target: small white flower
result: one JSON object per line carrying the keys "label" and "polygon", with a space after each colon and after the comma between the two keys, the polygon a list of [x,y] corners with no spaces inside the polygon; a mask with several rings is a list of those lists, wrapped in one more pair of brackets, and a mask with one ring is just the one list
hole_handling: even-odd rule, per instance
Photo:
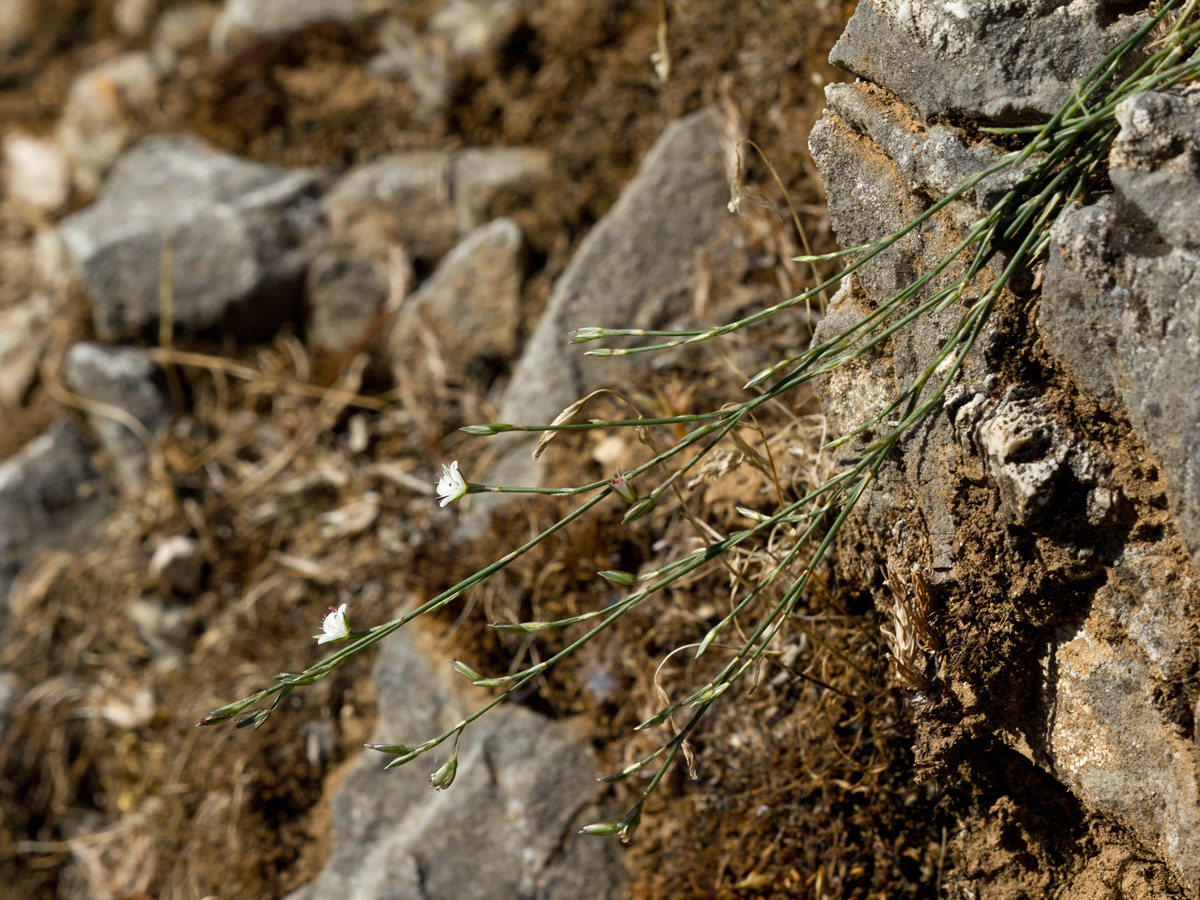
{"label": "small white flower", "polygon": [[446,463],[442,467],[442,473],[437,482],[437,493],[440,498],[439,504],[442,508],[468,494],[468,485],[459,471],[457,461]]}
{"label": "small white flower", "polygon": [[350,636],[350,630],[346,614],[347,604],[342,604],[335,609],[330,606],[330,611],[325,617],[322,625],[323,633],[314,636],[320,644],[347,640]]}

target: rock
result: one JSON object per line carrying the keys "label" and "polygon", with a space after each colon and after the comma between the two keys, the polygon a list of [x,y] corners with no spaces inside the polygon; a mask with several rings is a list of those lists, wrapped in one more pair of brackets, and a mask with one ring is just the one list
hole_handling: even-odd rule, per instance
{"label": "rock", "polygon": [[[501,404],[498,421],[519,424],[548,422],[572,403],[601,386],[629,383],[650,363],[650,355],[603,359],[584,358],[583,348],[567,345],[569,332],[578,327],[662,328],[686,313],[691,305],[696,252],[719,242],[731,222],[722,138],[715,113],[707,108],[670,124],[646,155],[635,178],[625,187],[616,203],[586,237],[554,287],[546,309],[522,353]],[[487,480],[500,483],[537,485],[540,469],[529,458],[530,442],[502,434],[496,446],[509,445]]]}
{"label": "rock", "polygon": [[404,81],[416,98],[419,110],[427,118],[432,120],[444,114],[452,101],[458,82],[458,68],[444,43],[428,40],[407,22],[395,17],[384,22],[379,31],[381,50],[367,64],[366,71],[372,76],[383,80]]}
{"label": "rock", "polygon": [[172,405],[164,385],[163,373],[144,350],[132,347],[109,347],[100,344],[83,342],[74,344],[67,353],[64,366],[64,378],[68,388],[85,399],[129,416],[131,421],[123,421],[103,409],[88,412],[89,422],[111,459],[122,487],[129,496],[136,496],[143,491],[150,473],[150,448],[148,444],[168,423],[172,414]]}
{"label": "rock", "polygon": [[1146,446],[1160,460],[1174,510],[1194,565],[1200,566],[1200,354],[1196,351],[1200,324],[1200,263],[1194,251],[1200,240],[1200,178],[1192,161],[1200,150],[1200,90],[1139,96],[1124,102],[1118,114],[1122,129],[1114,147],[1110,174],[1115,191],[1088,206],[1070,208],[1056,224],[1038,324],[1046,346],[1084,388],[1109,408],[1128,417]]}
{"label": "rock", "polygon": [[36,379],[41,358],[50,337],[52,321],[57,311],[57,305],[49,294],[38,293],[17,304],[0,311],[0,409],[6,408],[11,411],[22,404],[29,389]]}
{"label": "rock", "polygon": [[[457,778],[446,792],[433,792],[427,775],[447,759],[449,744],[398,769],[383,770],[388,757],[369,751],[360,756],[341,779],[330,801],[332,850],[327,867],[314,881],[289,895],[289,900],[381,900],[404,897],[438,900],[481,900],[501,897],[516,900],[574,900],[581,897],[616,900],[623,896],[625,871],[616,842],[587,839],[575,834],[580,825],[606,818],[597,807],[596,769],[570,721],[549,721],[522,707],[507,704],[490,712],[462,734]],[[454,724],[484,698],[475,695],[469,703],[415,643],[406,630],[385,640],[374,677],[380,717],[373,740],[380,742],[417,741]]]}
{"label": "rock", "polygon": [[459,233],[466,233],[494,217],[497,207],[510,214],[518,208],[519,204],[544,185],[549,173],[550,155],[541,149],[520,147],[498,147],[494,148],[469,148],[455,153],[452,159],[452,191],[456,228]]}
{"label": "rock", "polygon": [[440,4],[429,19],[426,30],[434,41],[444,43],[451,57],[457,60],[484,56],[498,50],[520,24],[530,4],[525,0],[449,0]]}
{"label": "rock", "polygon": [[1181,571],[1171,555],[1149,546],[1130,546],[1093,597],[1088,617],[1079,628],[1061,631],[1042,663],[1052,676],[1044,683],[1040,709],[1044,710],[1045,743],[1036,749],[1044,765],[1091,808],[1118,822],[1173,865],[1193,897],[1200,893],[1200,764],[1196,751],[1193,710],[1164,710],[1163,691],[1190,662],[1186,648],[1195,640],[1194,624],[1200,609],[1200,586],[1193,572]]}
{"label": "rock", "polygon": [[43,434],[25,445],[16,454],[0,463],[0,602],[7,596],[14,577],[38,549],[79,545],[91,529],[109,513],[112,507],[110,495],[92,461],[93,449],[74,425],[60,418]]}
{"label": "rock", "polygon": [[[1000,159],[1003,151],[986,141],[970,139],[964,130],[940,124],[926,129],[876,86],[861,82],[826,87],[827,108],[810,135],[810,148],[826,183],[831,220],[839,241],[848,247],[874,242],[898,230],[933,204],[930,198],[941,199],[968,177]],[[1017,182],[1018,173],[1004,169],[981,182],[955,203],[855,273],[855,283],[876,303],[884,302],[940,260],[942,255],[965,235],[965,230]],[[950,270],[956,275],[964,269],[961,264]]]}
{"label": "rock", "polygon": [[19,134],[8,134],[4,140],[4,178],[6,195],[14,201],[27,205],[43,213],[51,213],[65,205],[69,197],[71,180],[70,168],[66,157],[57,144],[51,141]]}
{"label": "rock", "polygon": [[1022,123],[1042,120],[1052,115],[1112,48],[1146,21],[1144,12],[1115,17],[1109,5],[1099,0],[1045,0],[1035,3],[1014,3],[1007,0],[953,0],[946,2],[887,0],[862,0],[831,53],[831,63],[887,89],[914,107],[922,117],[965,117],[984,123]]}
{"label": "rock", "polygon": [[11,708],[14,700],[21,694],[21,679],[16,673],[3,670],[0,674],[0,740],[3,740],[9,721]]}
{"label": "rock", "polygon": [[335,242],[314,256],[307,274],[305,294],[308,311],[307,340],[314,350],[340,357],[370,344],[374,326],[389,296],[390,282],[387,259],[380,248],[365,247],[350,241]]}
{"label": "rock", "polygon": [[347,22],[357,21],[394,7],[396,0],[227,0],[212,29],[211,42],[214,52],[226,54],[234,52],[261,38],[293,31],[311,23],[328,20]]}
{"label": "rock", "polygon": [[157,0],[114,0],[112,10],[112,17],[113,25],[119,33],[128,38],[136,38],[145,34],[149,29],[156,10]]}
{"label": "rock", "polygon": [[30,39],[37,23],[37,0],[1,0],[0,5],[0,60],[16,54]]}
{"label": "rock", "polygon": [[175,535],[162,540],[155,549],[149,564],[149,574],[163,589],[185,597],[194,595],[198,589],[205,560],[202,548],[196,539],[181,535]]}
{"label": "rock", "polygon": [[85,194],[91,195],[97,190],[104,175],[134,136],[133,117],[151,113],[158,98],[157,75],[148,54],[136,52],[122,55],[78,76],[71,86],[56,132],[57,140],[71,164],[74,185]]}
{"label": "rock", "polygon": [[334,238],[379,246],[398,240],[412,259],[436,261],[453,246],[455,238],[455,215],[451,197],[451,177],[450,156],[439,151],[416,151],[391,155],[350,172],[328,192],[322,202],[323,211]]}
{"label": "rock", "polygon": [[433,118],[444,114],[452,102],[464,69],[471,61],[485,58],[499,51],[522,23],[531,4],[524,0],[449,0],[437,5],[420,32],[404,20],[394,17],[384,22],[378,33],[382,50],[368,63],[368,71],[376,77],[391,80],[403,80],[416,96],[420,107],[427,117]]}
{"label": "rock", "polygon": [[[848,579],[878,590],[880,566],[920,566],[936,586],[948,652],[939,658],[942,712],[927,716],[919,710],[918,764],[953,766],[965,754],[998,785],[1017,817],[1037,817],[1047,801],[1024,793],[1033,781],[1006,752],[1050,773],[1083,819],[1116,825],[1113,854],[1147,854],[1163,879],[1177,879],[1185,896],[1200,897],[1200,763],[1195,732],[1200,528],[1200,391],[1195,336],[1200,330],[1196,245],[1200,244],[1196,159],[1200,146],[1200,92],[1190,89],[1126,100],[1117,114],[1122,129],[1109,158],[1112,188],[1065,210],[1055,225],[1039,303],[1033,278],[1013,282],[1014,298],[997,307],[960,372],[931,412],[905,435],[841,533],[839,567]],[[898,229],[999,155],[998,147],[947,124],[925,127],[879,85],[859,83],[829,88],[829,107],[811,139],[840,242],[850,245],[872,242]],[[970,115],[976,124],[1049,112],[1061,87],[1018,65],[1004,92],[982,93],[975,107],[945,97],[974,86],[970,76],[909,85],[935,57],[957,72],[955,33],[933,27],[953,5],[910,12],[923,23],[904,39],[924,42],[918,51],[872,41],[880,78],[924,113]],[[992,176],[844,282],[813,341],[831,340],[934,266],[1020,173]],[[818,383],[832,433],[840,434],[882,412],[921,372],[963,313],[961,305],[918,319]],[[978,41],[980,79],[1010,58],[986,33]],[[847,462],[895,421],[894,416],[839,452]],[[1054,892],[1088,897],[1087,883],[1070,876]],[[1080,38],[1080,55],[1101,52],[1112,28],[1103,37]],[[864,1],[855,17],[869,22],[884,6]],[[1091,865],[1101,851],[1080,849],[1079,872]],[[1075,3],[1068,12],[1035,14],[1072,16],[1088,10]],[[987,16],[993,5],[972,6],[972,16]],[[902,51],[915,61],[908,69],[893,55]],[[1030,65],[1043,50],[1035,40]]]}
{"label": "rock", "polygon": [[407,300],[389,338],[388,350],[396,382],[425,381],[430,374],[459,383],[488,374],[500,363],[507,363],[516,349],[523,271],[521,263],[522,233],[514,221],[502,217],[472,232],[442,260],[434,274]]}
{"label": "rock", "polygon": [[191,2],[173,6],[163,11],[155,26],[150,44],[152,57],[157,68],[161,71],[172,71],[177,65],[180,57],[189,53],[194,53],[206,47],[217,13],[216,5],[208,2]]}
{"label": "rock", "polygon": [[160,270],[165,238],[170,235],[172,256],[173,327],[177,333],[193,335],[226,332],[245,339],[265,338],[296,314],[307,260],[299,244],[315,218],[315,206],[308,199],[319,179],[312,170],[291,171],[249,162],[216,151],[192,136],[156,136],[140,143],[120,160],[97,203],[65,219],[59,229],[67,251],[81,271],[91,301],[96,334],[106,342],[156,334],[160,311]]}

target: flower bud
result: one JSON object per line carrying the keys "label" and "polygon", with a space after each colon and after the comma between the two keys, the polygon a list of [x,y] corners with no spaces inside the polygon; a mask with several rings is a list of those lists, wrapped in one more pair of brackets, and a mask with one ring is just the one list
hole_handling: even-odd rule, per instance
{"label": "flower bud", "polygon": [[626,476],[619,472],[610,480],[610,484],[616,493],[629,504],[633,504],[637,501],[638,497],[637,491],[629,481]]}
{"label": "flower bud", "polygon": [[579,834],[598,835],[610,835],[616,833],[621,827],[621,823],[598,823],[585,826],[579,829]]}
{"label": "flower bud", "polygon": [[452,666],[455,671],[472,682],[476,682],[485,679],[482,674],[467,664],[457,659],[451,659]]}
{"label": "flower bud", "polygon": [[598,573],[601,577],[610,582],[622,586],[635,586],[638,582],[638,578],[630,573],[614,570],[606,570]]}
{"label": "flower bud", "polygon": [[622,520],[622,524],[627,524],[641,517],[651,510],[657,502],[653,496],[648,496],[630,507],[630,508]]}
{"label": "flower bud", "polygon": [[451,786],[456,775],[458,762],[458,745],[456,741],[451,753],[449,760],[430,777],[430,782],[435,790],[443,790]]}

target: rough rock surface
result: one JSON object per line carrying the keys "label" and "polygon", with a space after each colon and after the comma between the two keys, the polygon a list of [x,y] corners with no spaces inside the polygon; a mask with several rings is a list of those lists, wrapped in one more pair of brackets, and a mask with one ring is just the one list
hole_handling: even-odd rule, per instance
{"label": "rough rock surface", "polygon": [[[694,267],[697,253],[719,242],[729,222],[727,181],[721,134],[714,111],[706,108],[673,123],[664,130],[613,207],[588,235],[556,283],[546,309],[522,352],[499,412],[499,421],[522,424],[547,422],[572,403],[598,387],[629,379],[649,362],[648,355],[603,359],[584,358],[585,347],[568,345],[569,332],[584,325],[629,328],[661,328],[688,311],[694,290]],[[490,477],[502,483],[535,484],[539,478],[537,466],[529,460],[528,441],[514,440]]]}
{"label": "rough rock surface", "polygon": [[67,546],[84,537],[111,510],[111,498],[92,460],[93,449],[78,429],[67,420],[58,420],[48,431],[27,444],[14,455],[0,463],[0,603],[6,598],[15,576],[38,549]]}
{"label": "rough rock surface", "polygon": [[246,338],[267,336],[295,314],[307,260],[298,247],[316,212],[308,198],[318,182],[313,171],[288,171],[231,157],[190,136],[163,136],[147,139],[122,157],[95,203],[65,220],[59,228],[66,248],[81,272],[91,301],[96,335],[107,341],[155,334],[159,320],[161,259],[169,237],[173,260],[171,275],[173,326],[178,333],[194,334],[227,331]]}
{"label": "rough rock surface", "polygon": [[1200,90],[1193,88],[1182,94],[1143,94],[1125,102],[1117,114],[1122,127],[1109,172],[1115,191],[1089,206],[1069,210],[1057,224],[1038,324],[1049,349],[1065,364],[1079,384],[1105,404],[1122,410],[1162,464],[1180,526],[1194,563],[1200,567],[1200,287],[1200,263],[1195,252],[1200,236],[1196,197],[1200,195],[1200,175],[1194,161],[1200,149]]}
{"label": "rough rock surface", "polygon": [[[446,792],[432,791],[427,775],[446,761],[449,745],[398,769],[383,770],[388,757],[368,750],[349,766],[331,800],[333,848],[328,866],[316,880],[289,895],[288,900],[389,900],[395,898],[438,900],[490,900],[494,898],[553,900],[616,900],[623,895],[625,875],[618,847],[611,841],[590,840],[577,835],[578,828],[603,815],[596,805],[600,791],[585,792],[579,786],[595,780],[596,769],[568,721],[551,721],[512,704],[494,711],[464,731],[456,779]],[[380,713],[373,741],[390,743],[423,739],[458,722],[482,697],[465,698],[405,631],[385,641],[374,678]]]}
{"label": "rough rock surface", "polygon": [[396,381],[416,378],[423,381],[431,374],[460,383],[465,379],[490,373],[497,363],[507,363],[516,348],[520,311],[522,275],[521,256],[523,237],[515,221],[503,217],[473,231],[443,259],[431,277],[407,300],[393,328],[388,348]]}
{"label": "rough rock surface", "polygon": [[468,148],[455,153],[452,158],[452,191],[456,228],[462,234],[483,224],[492,218],[492,208],[497,205],[513,208],[516,200],[527,197],[544,184],[549,173],[550,159],[546,152],[535,148],[513,147]]}
{"label": "rough rock surface", "polygon": [[394,0],[228,0],[213,26],[211,40],[214,50],[225,53],[234,52],[256,39],[297,29],[309,23],[325,20],[354,21],[396,6]]}
{"label": "rough rock surface", "polygon": [[415,151],[391,155],[354,170],[334,186],[323,199],[321,207],[333,237],[377,244],[398,240],[413,259],[437,260],[454,245],[455,217],[451,196],[451,159],[449,154],[436,151]]}
{"label": "rough rock surface", "polygon": [[[122,488],[135,496],[144,488],[150,467],[150,448],[146,439],[153,441],[170,420],[172,410],[161,370],[143,349],[132,347],[111,347],[89,342],[80,342],[71,347],[65,360],[64,377],[68,388],[85,399],[107,407],[89,411],[89,422],[114,465]],[[130,417],[130,421],[120,421],[117,416],[122,413]]]}
{"label": "rough rock surface", "polygon": [[103,177],[133,137],[132,116],[148,114],[158,99],[158,77],[148,53],[134,52],[116,57],[79,76],[73,83],[56,132],[57,140],[70,163],[74,184],[88,196],[97,190]]}
{"label": "rough rock surface", "polygon": [[[1181,91],[1133,98],[1118,113],[1122,129],[1109,161],[1113,190],[1065,213],[1056,225],[1043,285],[1020,279],[997,308],[958,377],[928,417],[905,436],[894,464],[885,467],[843,536],[863,584],[880,590],[879,566],[922,567],[936,584],[945,652],[939,656],[940,698],[918,715],[922,736],[917,758],[932,769],[959,767],[966,757],[982,784],[998,778],[1007,796],[981,812],[1031,823],[1074,805],[1083,824],[1065,844],[1068,828],[1030,831],[1028,851],[994,870],[968,834],[958,846],[956,889],[984,894],[996,879],[1087,897],[1089,872],[1137,864],[1182,895],[1200,897],[1200,756],[1195,725],[1200,702],[1199,470],[1195,466],[1200,420],[1196,350],[1198,187],[1194,161],[1200,153],[1200,94]],[[890,5],[862,3],[834,59],[852,46],[875,48],[876,57],[851,68],[884,84],[834,85],[810,144],[826,182],[832,220],[843,245],[871,242],[898,228],[998,155],[999,149],[946,122],[925,128],[919,115],[966,116],[977,124],[1050,112],[1079,70],[1081,55],[1104,52],[1114,33],[1091,33],[1049,70],[1040,55],[1057,44],[1030,36],[1064,15],[1095,15],[1085,6],[1008,9],[982,3],[968,19],[951,6],[906,7],[906,21]],[[1014,180],[999,172],[847,280],[815,338],[830,339],[933,266]],[[846,431],[887,406],[919,373],[959,319],[961,307],[916,321],[873,352],[832,373],[820,387],[832,431]],[[1036,882],[1037,846],[1077,857],[1079,873],[1067,883]],[[1001,93],[980,85],[1014,54],[1029,60],[1004,75]],[[931,78],[922,66],[942,57],[950,71],[974,65],[974,76]],[[997,14],[1002,18],[964,43],[961,35]]]}
{"label": "rough rock surface", "polygon": [[307,308],[307,337],[309,343],[316,351],[341,356],[363,347],[370,338],[372,329],[388,298],[390,286],[386,249],[345,240],[329,242],[326,247],[314,254],[306,276],[305,296]]}
{"label": "rough rock surface", "polygon": [[36,378],[41,355],[48,340],[51,324],[58,307],[51,295],[40,292],[0,312],[0,411],[5,407],[14,409],[23,402],[25,395]]}
{"label": "rough rock surface", "polygon": [[1055,113],[1078,83],[1099,64],[1107,52],[1145,21],[1142,15],[1112,17],[1110,4],[1095,0],[1016,2],[1009,0],[953,0],[947,3],[930,0],[863,0],[830,55],[830,62],[903,97],[923,116],[961,116],[987,122],[1014,123],[1034,120]]}

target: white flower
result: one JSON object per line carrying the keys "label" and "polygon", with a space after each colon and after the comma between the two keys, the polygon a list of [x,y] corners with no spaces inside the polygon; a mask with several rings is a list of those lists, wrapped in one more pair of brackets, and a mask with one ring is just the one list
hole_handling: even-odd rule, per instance
{"label": "white flower", "polygon": [[335,609],[330,606],[330,611],[325,617],[322,625],[323,633],[314,636],[320,644],[347,640],[350,636],[350,630],[346,614],[347,604],[342,604]]}
{"label": "white flower", "polygon": [[436,488],[440,498],[439,504],[442,508],[468,494],[468,485],[459,471],[457,461],[446,463],[442,467],[442,473],[438,480]]}

